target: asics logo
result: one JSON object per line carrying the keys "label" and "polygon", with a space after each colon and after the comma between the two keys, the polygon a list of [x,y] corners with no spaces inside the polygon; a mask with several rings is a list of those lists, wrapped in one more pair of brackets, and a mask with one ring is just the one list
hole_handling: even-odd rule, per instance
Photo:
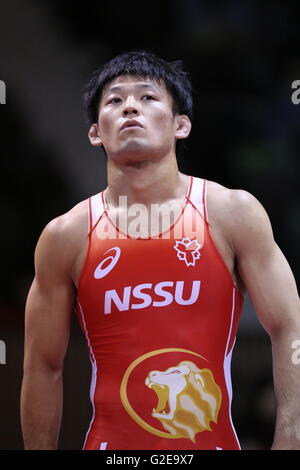
{"label": "asics logo", "polygon": [[[120,257],[121,251],[119,247],[113,247],[105,252],[104,255],[112,251],[115,252],[113,255],[108,256],[102,260],[95,270],[94,275],[95,279],[100,279],[106,276],[114,267],[117,263]],[[110,261],[108,265],[107,266],[103,268],[102,266],[106,264],[109,260]]]}

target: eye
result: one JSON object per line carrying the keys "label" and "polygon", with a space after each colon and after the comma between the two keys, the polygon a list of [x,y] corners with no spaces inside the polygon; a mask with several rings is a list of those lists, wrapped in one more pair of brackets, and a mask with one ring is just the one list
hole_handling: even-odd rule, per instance
{"label": "eye", "polygon": [[155,99],[152,95],[146,94],[148,95],[143,95],[142,99],[145,100],[155,100]]}
{"label": "eye", "polygon": [[175,370],[171,372],[171,374],[178,373],[182,373],[178,370]]}
{"label": "eye", "polygon": [[121,99],[117,97],[113,97],[115,98],[110,99],[107,104],[111,104],[111,103],[113,104],[118,102],[122,100]]}

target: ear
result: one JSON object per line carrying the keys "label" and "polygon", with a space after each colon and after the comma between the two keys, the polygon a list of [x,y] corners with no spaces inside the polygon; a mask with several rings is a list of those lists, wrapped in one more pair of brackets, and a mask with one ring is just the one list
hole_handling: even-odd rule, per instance
{"label": "ear", "polygon": [[175,134],[176,139],[184,139],[188,137],[190,133],[192,125],[191,126],[191,121],[187,115],[178,115],[176,118],[176,122],[177,126]]}
{"label": "ear", "polygon": [[94,123],[96,124],[92,124],[89,130],[88,135],[90,142],[93,146],[102,146],[102,141],[100,137],[98,126],[98,124]]}

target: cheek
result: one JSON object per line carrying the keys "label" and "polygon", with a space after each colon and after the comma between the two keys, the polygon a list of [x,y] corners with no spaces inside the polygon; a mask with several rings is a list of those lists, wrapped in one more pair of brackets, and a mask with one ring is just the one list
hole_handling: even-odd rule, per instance
{"label": "cheek", "polygon": [[99,134],[105,146],[109,141],[111,141],[113,137],[113,127],[111,121],[108,119],[101,117],[98,121]]}
{"label": "cheek", "polygon": [[156,119],[155,124],[155,132],[157,136],[157,138],[161,141],[170,142],[168,141],[173,141],[174,137],[174,133],[175,133],[173,120],[171,119],[169,115],[166,114]]}
{"label": "cheek", "polygon": [[153,126],[162,134],[167,132],[174,128],[174,119],[173,114],[168,111],[164,110],[158,110],[161,112],[156,112],[153,117]]}

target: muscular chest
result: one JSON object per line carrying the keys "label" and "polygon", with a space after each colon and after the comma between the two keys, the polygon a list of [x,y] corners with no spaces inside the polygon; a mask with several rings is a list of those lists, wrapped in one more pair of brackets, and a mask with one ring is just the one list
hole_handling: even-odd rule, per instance
{"label": "muscular chest", "polygon": [[[211,221],[210,231],[214,244],[232,279],[237,285],[242,293],[244,293],[244,288],[237,272],[236,273],[234,255],[231,248],[225,238],[221,230]],[[88,249],[88,239],[86,236],[81,242],[78,252],[73,265],[73,269],[72,273],[73,281],[77,289],[82,271],[85,263]],[[132,266],[127,269],[134,268]]]}

